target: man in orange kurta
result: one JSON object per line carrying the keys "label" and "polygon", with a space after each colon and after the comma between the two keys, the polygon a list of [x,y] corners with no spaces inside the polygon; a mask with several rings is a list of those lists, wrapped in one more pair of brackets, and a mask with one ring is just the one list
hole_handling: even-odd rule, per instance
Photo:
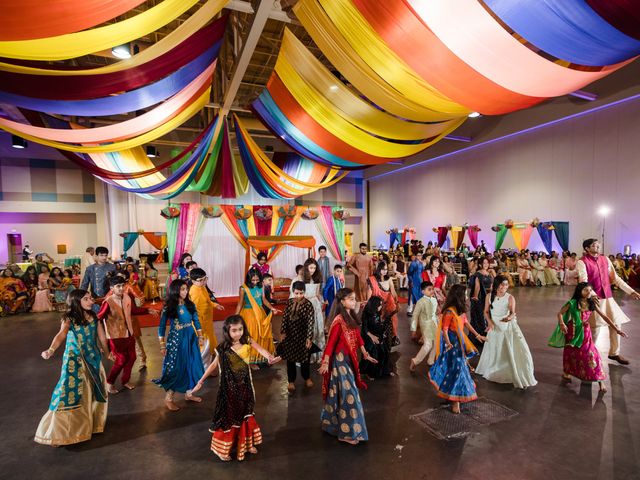
{"label": "man in orange kurta", "polygon": [[359,246],[360,251],[352,256],[347,265],[349,269],[355,276],[354,286],[353,288],[356,295],[356,300],[360,302],[366,301],[367,297],[367,279],[374,273],[372,257],[367,254],[367,245],[362,242]]}

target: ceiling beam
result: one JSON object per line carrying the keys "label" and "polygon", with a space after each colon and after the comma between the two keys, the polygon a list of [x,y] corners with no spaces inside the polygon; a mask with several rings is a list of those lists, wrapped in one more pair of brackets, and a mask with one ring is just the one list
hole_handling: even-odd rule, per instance
{"label": "ceiling beam", "polygon": [[219,113],[225,117],[230,111],[237,93],[250,61],[266,23],[273,8],[274,0],[261,0],[260,4],[254,16],[250,31],[244,44],[242,51],[236,64],[234,72],[226,90],[223,104]]}
{"label": "ceiling beam", "polygon": [[[255,12],[250,2],[241,0],[232,0],[224,7],[230,10],[252,14]],[[292,23],[292,19],[287,15],[287,13],[278,8],[273,8],[269,13],[268,18],[279,21],[287,23]]]}

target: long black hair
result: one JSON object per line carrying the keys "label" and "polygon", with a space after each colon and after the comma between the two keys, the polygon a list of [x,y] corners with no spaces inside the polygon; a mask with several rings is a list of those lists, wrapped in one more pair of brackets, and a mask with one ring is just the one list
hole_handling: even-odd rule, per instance
{"label": "long black hair", "polygon": [[361,325],[360,319],[354,310],[347,310],[342,304],[342,300],[355,292],[349,288],[342,288],[337,291],[329,316],[329,324],[331,324],[336,316],[341,315],[345,322],[349,328],[357,328]]}
{"label": "long black hair", "polygon": [[466,286],[461,284],[457,284],[452,286],[451,286],[444,303],[442,307],[442,312],[444,312],[449,308],[454,308],[458,315],[462,314],[466,312]]}
{"label": "long black hair", "polygon": [[[164,309],[169,319],[174,319],[178,317],[178,310],[180,298],[180,290],[183,285],[188,286],[187,282],[183,280],[177,279],[170,283],[165,301]],[[184,300],[184,307],[193,315],[196,311],[195,305],[187,296]]]}
{"label": "long black hair", "polygon": [[379,309],[383,302],[381,297],[377,296],[372,296],[368,301],[365,306],[362,315],[362,322],[366,323],[368,319],[377,317],[381,315]]}
{"label": "long black hair", "polygon": [[262,276],[259,270],[258,270],[254,268],[250,268],[245,277],[244,286],[245,284],[248,289],[252,288],[252,277],[257,276],[259,280],[256,286],[262,288]]}
{"label": "long black hair", "polygon": [[[311,283],[311,279],[315,283],[322,283],[322,274],[320,270],[319,266],[316,260],[312,258],[309,258],[304,262],[303,277],[305,283]],[[311,275],[308,268],[310,264],[314,264],[316,268],[314,273]]]}
{"label": "long black hair", "polygon": [[432,255],[429,261],[428,268],[426,269],[430,272],[432,271],[433,265],[435,261],[439,261],[439,265],[437,270],[438,272],[442,272],[443,268],[442,266],[443,262],[441,258],[435,255]]}
{"label": "long black hair", "polygon": [[191,257],[192,259],[192,255],[190,253],[186,252],[181,255],[179,263],[179,267],[185,267],[184,262],[184,261],[187,257]]}
{"label": "long black hair", "polygon": [[[573,295],[571,299],[575,300],[579,303],[583,299],[582,294],[582,290],[587,287],[592,287],[590,283],[586,282],[579,282],[576,286]],[[595,300],[591,297],[587,299],[588,303],[588,307],[589,311],[594,311],[596,307]]]}
{"label": "long black hair", "polygon": [[243,318],[239,315],[231,315],[225,319],[223,325],[222,329],[223,335],[223,340],[219,347],[219,351],[224,351],[229,350],[232,346],[233,342],[229,332],[232,325],[242,324],[243,328],[243,333],[239,341],[240,344],[249,344],[250,341],[247,327],[245,323]]}
{"label": "long black hair", "polygon": [[63,316],[63,320],[69,320],[73,325],[82,326],[88,325],[88,321],[86,317],[87,314],[92,317],[94,321],[97,321],[97,314],[91,309],[87,310],[83,309],[81,304],[81,300],[89,291],[81,289],[76,289],[68,293],[67,300],[67,309]]}
{"label": "long black hair", "polygon": [[497,275],[494,279],[491,292],[490,307],[491,310],[493,307],[493,302],[496,296],[496,293],[498,288],[504,281],[508,282],[508,278],[504,275]]}
{"label": "long black hair", "polygon": [[[375,274],[374,274],[376,279],[380,282],[381,281],[387,280],[389,279],[387,262],[383,261],[379,261],[376,267]],[[387,276],[386,274],[383,279],[381,272],[383,269],[387,269]]]}

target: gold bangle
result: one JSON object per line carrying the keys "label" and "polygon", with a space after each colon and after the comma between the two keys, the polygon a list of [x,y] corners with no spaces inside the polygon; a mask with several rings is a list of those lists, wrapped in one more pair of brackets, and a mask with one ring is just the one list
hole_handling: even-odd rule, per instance
{"label": "gold bangle", "polygon": [[51,347],[50,347],[46,350],[50,353],[48,354],[53,354],[55,351],[55,349]]}

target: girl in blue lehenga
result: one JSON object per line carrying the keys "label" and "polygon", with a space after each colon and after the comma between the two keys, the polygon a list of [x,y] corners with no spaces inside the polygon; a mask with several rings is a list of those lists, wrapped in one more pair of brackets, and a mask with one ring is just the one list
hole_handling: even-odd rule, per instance
{"label": "girl in blue lehenga", "polygon": [[436,389],[439,397],[450,400],[452,412],[456,414],[460,413],[460,402],[469,402],[477,399],[475,387],[467,360],[478,353],[476,349],[464,332],[465,325],[476,339],[483,342],[487,339],[479,335],[469,323],[464,314],[466,309],[465,286],[460,284],[452,286],[442,307],[443,314],[439,324],[435,342],[436,354],[436,359],[429,372],[430,381]]}
{"label": "girl in blue lehenga", "polygon": [[374,364],[378,363],[376,359],[372,358],[365,349],[355,311],[356,299],[354,291],[348,288],[342,288],[337,293],[332,312],[336,314],[332,322],[319,373],[323,375],[322,391],[324,404],[321,414],[322,429],[339,440],[354,445],[369,439],[363,409],[359,394],[359,388],[368,388],[360,377],[357,354],[360,349],[364,360]]}
{"label": "girl in blue lehenga", "polygon": [[42,352],[41,357],[48,360],[62,343],[66,341],[60,378],[54,390],[48,411],[41,419],[34,440],[38,443],[56,446],[67,445],[89,440],[93,434],[103,432],[107,414],[106,376],[101,361],[101,352],[108,352],[105,332],[92,309],[93,301],[91,295],[85,290],[78,289],[70,292],[68,299],[69,308],[63,317],[60,331],[54,338],[49,349]]}
{"label": "girl in blue lehenga", "polygon": [[[176,411],[180,409],[174,402],[174,392],[184,393],[186,400],[197,402],[203,401],[200,397],[193,396],[191,391],[197,384],[204,372],[199,345],[203,344],[203,337],[195,306],[188,297],[188,284],[183,280],[178,279],[170,283],[158,330],[161,352],[164,358],[161,378],[152,381],[166,390],[165,405],[171,411]],[[170,321],[170,328],[165,342],[166,326]]]}

